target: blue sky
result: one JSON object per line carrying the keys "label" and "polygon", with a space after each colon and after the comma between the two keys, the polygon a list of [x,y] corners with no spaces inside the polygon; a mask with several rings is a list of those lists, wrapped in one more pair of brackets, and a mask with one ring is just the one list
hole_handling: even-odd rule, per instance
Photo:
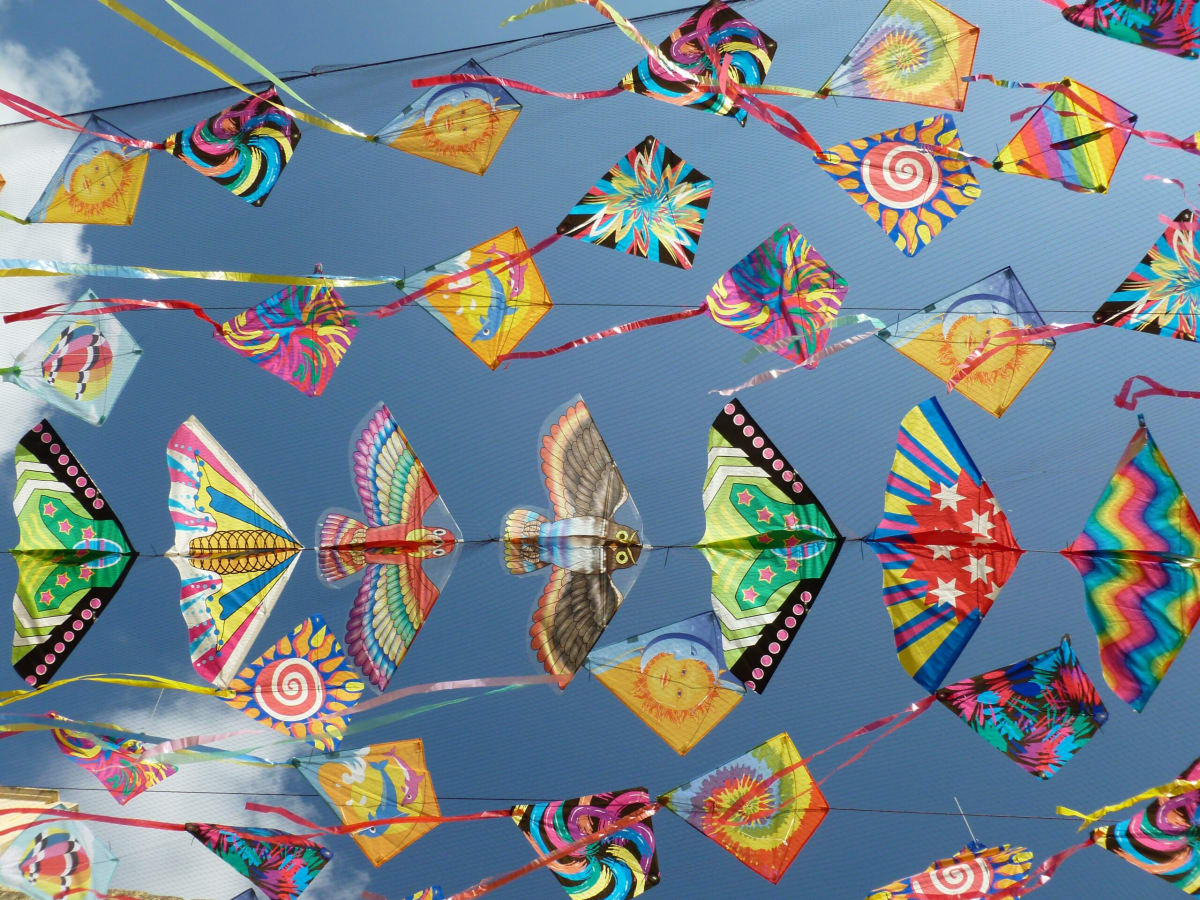
{"label": "blue sky", "polygon": [[[1010,264],[1048,321],[1086,321],[1183,206],[1177,190],[1141,179],[1147,172],[1200,181],[1200,159],[1131,140],[1107,196],[1077,195],[1043,181],[977,170],[983,196],[914,260],[901,256],[802,149],[768,130],[628,96],[579,104],[522,94],[525,109],[486,178],[307,128],[294,160],[263,209],[246,206],[163,154],[152,159],[135,225],[122,229],[0,225],[5,255],[193,268],[305,273],[319,259],[330,273],[414,272],[518,224],[531,243],[550,233],[573,202],[628,148],[653,133],[715,181],[695,266],[687,272],[568,240],[537,257],[555,307],[525,344],[541,348],[640,316],[699,303],[714,280],[783,222],[793,222],[851,285],[845,309],[894,319]],[[749,378],[745,340],[701,317],[491,372],[421,309],[366,320],[325,395],[308,399],[216,344],[205,326],[186,314],[134,313],[122,319],[145,349],[139,369],[102,430],[57,413],[51,419],[106,494],[139,549],[159,553],[171,544],[164,445],[178,424],[195,414],[259,485],[301,540],[310,541],[324,510],[355,506],[347,448],[359,420],[382,399],[404,427],[466,538],[493,537],[510,507],[546,504],[535,448],[544,417],[578,392],[587,400],[655,545],[686,544],[701,537],[706,433],[722,402],[708,392]],[[720,896],[854,898],[957,850],[969,839],[953,803],[958,797],[983,842],[1024,844],[1043,857],[1077,840],[1068,821],[1039,821],[1059,804],[1086,810],[1175,776],[1200,747],[1194,710],[1200,651],[1186,647],[1144,713],[1135,714],[1105,687],[1077,573],[1055,553],[1079,532],[1137,422],[1110,403],[1123,378],[1141,371],[1173,386],[1196,388],[1193,345],[1108,328],[1067,338],[1001,421],[955,395],[942,403],[1029,552],[951,675],[961,679],[1049,648],[1066,632],[1111,711],[1102,733],[1050,782],[1039,782],[983,743],[945,711],[936,708],[825,784],[832,813],[776,888],[668,813],[655,817],[662,881],[651,896],[663,900]],[[455,813],[641,785],[664,792],[786,729],[804,754],[922,696],[896,661],[873,554],[849,543],[767,693],[746,700],[686,757],[678,757],[597,682],[581,675],[564,693],[537,686],[415,717],[368,739],[422,738],[443,809]],[[497,29],[514,7],[501,0],[445,0],[439,3],[196,2],[188,7],[278,72],[447,51],[394,65],[300,81],[300,92],[320,108],[369,132],[389,120],[415,93],[409,79],[451,71],[467,58],[457,48],[597,23],[590,9],[565,9]],[[941,387],[931,375],[874,339],[820,365],[745,393],[743,401],[849,537],[866,535],[878,520],[899,418]],[[0,12],[0,86],[65,111],[217,88],[211,77],[95,3],[8,2]],[[1045,3],[952,0],[950,7],[982,28],[975,70],[1022,80],[1079,79],[1136,111],[1142,127],[1184,135],[1197,127],[1186,97],[1200,65],[1077,31]],[[403,684],[537,671],[527,634],[541,579],[509,577],[494,547],[467,549],[396,679]],[[315,900],[372,891],[394,899],[434,881],[452,892],[529,860],[529,846],[510,823],[445,824],[377,871],[345,837],[329,841],[336,859],[311,890]],[[137,670],[192,681],[173,565],[147,557],[60,674]],[[771,80],[817,88],[876,15],[875,1],[755,0],[744,12],[779,42]],[[611,29],[471,51],[490,72],[569,91],[607,87],[638,61],[638,48]],[[103,687],[73,687],[22,706],[175,735],[241,727],[246,720],[212,699]],[[263,824],[240,807],[253,793],[309,794],[300,775],[194,765],[126,807],[128,816]],[[117,886],[225,900],[246,883],[185,837],[107,828],[102,831],[122,860]],[[617,640],[707,609],[710,574],[698,551],[652,551],[605,637]],[[230,315],[272,292],[248,285],[92,279],[63,285],[16,279],[0,286],[5,310],[79,294],[188,299]],[[71,139],[35,124],[0,129],[1,207],[23,215]],[[85,810],[121,814],[44,736],[0,743],[8,783],[63,787]],[[1168,897],[1176,890],[1095,848],[1076,857],[1038,897]],[[837,143],[923,119],[927,111],[897,104],[849,100],[788,104],[822,143]],[[957,119],[965,148],[989,159],[1014,130],[1008,116],[1042,97],[978,84]],[[315,611],[340,629],[354,592],[327,590],[304,558],[262,634],[256,654]],[[1144,408],[1153,433],[1185,490],[1200,491],[1197,409],[1186,401],[1150,400]],[[134,136],[158,139],[234,101],[229,92],[113,110],[105,116]],[[2,386],[8,447],[37,416],[12,386]],[[498,898],[560,898],[554,878],[542,871],[495,893]],[[185,26],[163,3],[129,4],[182,36]],[[387,287],[343,291],[346,301],[369,306],[394,299]],[[315,797],[278,798],[310,816],[333,819]],[[657,41],[682,14],[643,25]],[[630,0],[619,7],[630,15],[670,6]],[[819,778],[852,751],[813,764]],[[5,519],[0,540],[13,547],[18,531]]]}

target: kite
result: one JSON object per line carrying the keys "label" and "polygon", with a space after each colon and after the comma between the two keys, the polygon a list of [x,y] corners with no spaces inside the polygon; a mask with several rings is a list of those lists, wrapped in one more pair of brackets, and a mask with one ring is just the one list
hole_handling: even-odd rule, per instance
{"label": "kite", "polygon": [[261,841],[244,835],[267,837],[286,837],[286,832],[264,828],[238,827],[236,831],[219,825],[188,823],[185,830],[260,889],[268,900],[293,900],[300,896],[332,858],[331,851],[309,840],[294,838],[285,843]]}
{"label": "kite", "polygon": [[1200,55],[1200,5],[1195,0],[1085,0],[1085,2],[1063,8],[1063,17],[1074,25],[1126,42],[1180,57],[1195,59]]}
{"label": "kite", "polygon": [[346,643],[355,662],[373,684],[384,689],[428,616],[452,570],[458,527],[386,405],[380,404],[372,413],[351,452],[356,487],[365,513],[365,523],[343,513],[327,513],[319,531],[318,566],[327,583],[334,584],[362,570],[363,575],[348,621]]}
{"label": "kite", "polygon": [[1200,616],[1200,583],[1195,570],[1200,554],[1200,522],[1143,421],[1135,432],[1081,534],[1062,552],[1083,577],[1088,617],[1097,633],[1104,678],[1115,693],[1140,712],[1176,658]]}
{"label": "kite", "polygon": [[1059,645],[1014,664],[969,678],[941,688],[936,693],[937,699],[962,719],[973,731],[1024,769],[1042,779],[1049,779],[1090,741],[1107,719],[1108,713],[1093,684],[1084,671],[1070,645],[1069,637],[1064,636]]}
{"label": "kite", "polygon": [[[427,769],[421,739],[373,744],[360,749],[335,752],[316,757],[296,758],[292,763],[335,811],[346,826],[411,815],[434,818],[441,815],[430,774]],[[374,866],[380,866],[437,826],[437,822],[419,822],[407,825],[398,823],[376,826],[353,832],[351,836]]]}
{"label": "kite", "polygon": [[175,527],[175,543],[167,553],[178,569],[181,577],[180,606],[188,630],[189,648],[194,668],[205,680],[224,688],[241,665],[299,559],[301,547],[274,508],[232,458],[194,417],[190,417],[172,436],[166,448],[171,485],[168,504]]}
{"label": "kite", "polygon": [[98,116],[92,115],[68,151],[43,193],[26,218],[28,222],[70,223],[98,225],[131,225],[134,219],[149,157],[147,150],[106,140],[97,135],[110,134],[132,139],[124,132]]}
{"label": "kite", "polygon": [[[646,818],[598,840],[578,852],[561,857],[548,865],[568,895],[579,900],[599,899],[622,900],[638,896],[660,881],[652,821]],[[515,805],[511,811],[511,817],[540,856],[545,856],[597,832],[650,805],[652,801],[645,788],[637,787],[620,791],[596,794],[568,800]]]}
{"label": "kite", "polygon": [[118,591],[137,555],[124,529],[93,480],[45,419],[20,438],[14,453],[15,472],[14,509],[21,536],[13,555],[18,567],[18,581],[13,601],[14,627],[12,662],[19,677],[36,688],[50,681]]}
{"label": "kite", "polygon": [[144,745],[136,739],[123,739],[107,735],[85,733],[64,729],[53,729],[51,733],[59,749],[96,777],[115,800],[123,805],[178,771],[175,766],[162,762],[141,760]]}
{"label": "kite", "polygon": [[0,369],[0,377],[32,393],[39,399],[95,425],[102,425],[136,366],[142,349],[115,316],[107,314],[92,315],[88,302],[97,298],[89,291],[77,300],[67,305],[34,342],[18,354],[12,366]]}
{"label": "kite", "polygon": [[854,97],[902,102],[958,111],[964,108],[968,84],[962,77],[971,74],[979,33],[978,28],[932,0],[888,0],[876,19],[818,92],[817,97]]}
{"label": "kite", "polygon": [[719,622],[715,613],[707,612],[631,637],[625,641],[594,649],[585,662],[589,671],[679,754],[684,755],[727,715],[744,697],[743,684],[728,673],[724,665]]}
{"label": "kite", "polygon": [[[878,337],[943,381],[950,379],[965,361],[969,353],[992,336],[1016,329],[1040,328],[1046,324],[1010,267],[1005,267],[900,320],[892,327],[879,332]],[[994,416],[1000,418],[1053,352],[1056,343],[1051,336],[1035,341],[1007,346],[954,385],[961,394]]]}
{"label": "kite", "polygon": [[276,105],[277,96],[273,87],[258,95],[247,97],[208,119],[168,137],[164,143],[165,150],[253,206],[262,206],[281,175],[301,137],[299,126],[292,116]]}
{"label": "kite", "polygon": [[557,234],[578,239],[685,269],[691,269],[712,192],[712,181],[678,156],[653,136],[648,136],[617,162],[577,203],[558,226]]}
{"label": "kite", "polygon": [[[719,0],[712,0],[693,13],[658,46],[658,52],[678,69],[671,72],[652,56],[648,56],[618,83],[621,89],[665,101],[674,105],[699,109],[720,115],[731,116],[744,126],[747,115],[730,93],[711,91],[696,82],[715,84],[719,79],[721,66],[728,65],[728,78],[740,85],[762,85],[777,49],[777,43],[732,8]],[[696,80],[684,80],[681,73],[690,73]]]}
{"label": "kite", "polygon": [[1001,895],[1018,884],[1024,884],[1032,864],[1033,854],[1024,847],[1005,845],[985,847],[981,844],[973,844],[951,857],[934,861],[922,872],[893,882],[872,892],[865,900],[938,900],[942,898],[984,898]]}
{"label": "kite", "polygon": [[1093,315],[1093,322],[1174,338],[1193,341],[1197,340],[1198,308],[1200,301],[1200,256],[1197,252],[1195,213],[1188,208],[1178,215],[1141,261]]}
{"label": "kite", "polygon": [[913,124],[828,148],[813,158],[883,231],[901,252],[913,257],[979,197],[981,189],[963,152],[952,116],[941,114]]}
{"label": "kite", "polygon": [[250,718],[294,739],[306,741],[323,750],[334,750],[342,739],[353,710],[365,688],[350,665],[345,652],[320,615],[312,615],[236,675],[229,684],[233,695],[222,699]]}
{"label": "kite", "polygon": [[1049,95],[993,160],[994,169],[1057,181],[1064,186],[1086,192],[1105,193],[1108,189],[1117,164],[1138,117],[1102,94],[1067,77],[1057,84],[1035,85],[1049,91]]}
{"label": "kite", "polygon": [[[63,897],[81,895],[105,896],[118,863],[108,846],[81,823],[39,821],[15,835],[0,855],[0,885],[36,900],[56,900]],[[47,810],[47,816],[52,817],[55,811]]]}
{"label": "kite", "polygon": [[812,607],[844,540],[815,495],[736,399],[725,405],[713,424],[708,437],[708,464],[703,492],[706,530],[698,546],[713,572],[711,606],[720,620],[725,662],[731,674],[751,690],[761,693]]}
{"label": "kite", "polygon": [[422,889],[406,898],[406,900],[443,900],[444,896],[440,887],[435,885],[428,888]]}
{"label": "kite", "polygon": [[531,630],[532,646],[548,673],[556,676],[563,689],[582,665],[625,597],[615,582],[620,577],[627,592],[637,574],[636,567],[643,549],[640,517],[620,474],[582,398],[576,397],[541,435],[539,455],[554,519],[524,507],[509,511],[501,527],[505,565],[512,574],[526,574],[550,566],[550,577],[539,599]]}
{"label": "kite", "polygon": [[[486,172],[522,109],[521,104],[502,86],[471,81],[432,88],[411,103],[377,133],[377,139],[396,149],[481,176]],[[472,58],[454,71],[454,75],[488,76],[488,72]]]}
{"label": "kite", "polygon": [[218,341],[309,396],[318,396],[323,392],[357,332],[357,318],[347,310],[337,292],[331,288],[293,285],[285,288],[253,307],[224,322],[215,336]]}
{"label": "kite", "polygon": [[777,883],[823,820],[829,808],[818,786],[814,783],[788,733],[781,733],[730,762],[663,795],[659,800],[690,825],[734,855],[741,862],[772,883]]}
{"label": "kite", "polygon": [[933,692],[944,679],[1015,568],[1023,551],[1017,544],[1004,513],[935,397],[911,409],[900,423],[896,451],[886,485],[883,518],[867,539],[883,566],[883,599],[892,622],[898,657],[905,670],[927,691]]}

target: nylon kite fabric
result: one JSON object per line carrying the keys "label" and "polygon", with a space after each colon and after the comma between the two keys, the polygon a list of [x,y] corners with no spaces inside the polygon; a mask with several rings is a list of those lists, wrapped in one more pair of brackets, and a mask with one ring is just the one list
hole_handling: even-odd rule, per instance
{"label": "nylon kite fabric", "polygon": [[301,137],[299,126],[294,118],[274,103],[278,98],[273,87],[258,95],[248,97],[190,128],[172,134],[164,142],[165,150],[253,206],[262,206],[278,181]]}
{"label": "nylon kite fabric", "polygon": [[14,451],[16,478],[13,506],[21,536],[12,554],[19,570],[13,602],[14,628],[12,651],[13,668],[26,683],[35,687],[48,683],[114,597],[137,556],[122,525],[93,480],[45,419],[24,435]]}
{"label": "nylon kite fabric", "polygon": [[[347,826],[406,816],[439,817],[441,813],[420,739],[374,744],[363,748],[295,759],[293,764]],[[380,866],[437,826],[437,822],[378,824],[350,835],[374,866]]]}
{"label": "nylon kite fabric", "polygon": [[1178,339],[1195,341],[1200,318],[1200,257],[1196,244],[1195,212],[1189,209],[1180,212],[1134,269],[1092,316],[1094,322]]}
{"label": "nylon kite fabric", "polygon": [[559,234],[685,269],[692,267],[713,188],[713,182],[652,136],[648,136],[624,155],[574,206],[557,228]]}
{"label": "nylon kite fabric", "polygon": [[812,158],[858,204],[902,253],[914,257],[980,196],[981,190],[968,161],[961,155],[961,144],[952,116],[942,115],[829,148]]}
{"label": "nylon kite fabric", "polygon": [[744,126],[747,116],[729,93],[717,93],[700,87],[696,82],[714,84],[718,81],[720,67],[728,64],[728,77],[739,85],[754,86],[764,83],[778,44],[737,11],[719,0],[711,0],[690,16],[657,47],[660,53],[680,70],[693,74],[696,81],[684,81],[679,74],[666,70],[654,57],[648,56],[621,80],[618,87],[679,106],[689,107],[732,117]]}
{"label": "nylon kite fabric", "polygon": [[713,572],[711,603],[721,625],[725,662],[731,674],[755,692],[762,692],[807,616],[844,541],[819,500],[739,402],[734,400],[724,406],[709,432],[707,466],[703,495],[706,529],[698,546]]}
{"label": "nylon kite fabric", "polygon": [[937,699],[957,715],[977,734],[1028,772],[1042,779],[1049,779],[1091,740],[1108,718],[1107,710],[1071,648],[1068,636],[1059,645],[1022,661],[943,687],[936,692]]}
{"label": "nylon kite fabric", "polygon": [[[547,865],[569,897],[579,900],[625,900],[640,895],[660,881],[652,821],[647,818],[598,840],[576,853],[564,856]],[[595,794],[568,800],[515,805],[511,817],[541,857],[591,835],[650,805],[652,801],[645,788],[637,787],[624,790]]]}
{"label": "nylon kite fabric", "polygon": [[178,771],[176,767],[168,763],[141,760],[144,744],[136,739],[123,739],[107,735],[89,734],[63,728],[50,731],[58,749],[96,777],[117,803],[123,805]]}
{"label": "nylon kite fabric", "polygon": [[279,514],[241,468],[194,416],[178,427],[167,444],[167,459],[171,485],[168,503],[175,529],[175,543],[167,553],[181,574],[180,606],[188,631],[189,649],[196,672],[218,687],[226,687],[245,658],[298,561],[301,548]]}
{"label": "nylon kite fabric", "polygon": [[823,820],[829,808],[818,786],[814,783],[788,733],[781,733],[733,760],[665,794],[659,801],[769,882],[777,883]]}
{"label": "nylon kite fabric", "polygon": [[883,566],[883,599],[892,622],[898,658],[905,670],[930,693],[941,684],[1015,568],[1022,552],[1013,536],[1004,513],[935,397],[911,409],[901,422],[893,464],[886,483],[883,518],[867,540]]}
{"label": "nylon kite fabric", "polygon": [[[332,852],[312,841],[296,838],[286,843],[267,842],[244,836],[220,825],[189,823],[185,829],[212,852],[249,880],[270,900],[293,900],[300,896],[332,858]],[[274,829],[238,827],[238,832],[265,837],[283,837],[285,833]]]}
{"label": "nylon kite fabric", "polygon": [[971,74],[980,29],[932,0],[888,0],[878,17],[818,92],[818,96],[851,97],[902,102],[959,111],[964,108],[968,84],[962,77]]}
{"label": "nylon kite fabric", "polygon": [[981,844],[966,848],[950,857],[934,861],[924,871],[889,884],[872,892],[865,900],[938,900],[948,898],[975,900],[1004,895],[1008,889],[1025,882],[1032,865],[1033,855],[1027,848],[1008,845],[985,847]]}
{"label": "nylon kite fabric", "polygon": [[715,613],[707,612],[592,650],[587,659],[588,670],[679,754],[684,755],[701,740],[744,698],[744,686],[725,669],[720,626]]}
{"label": "nylon kite fabric", "polygon": [[[481,176],[486,172],[522,109],[521,105],[503,86],[474,82],[433,87],[421,95],[378,131],[377,138],[393,148]],[[487,77],[489,73],[472,58],[451,73]]]}
{"label": "nylon kite fabric", "polygon": [[358,319],[348,311],[336,291],[328,287],[289,286],[221,325],[217,341],[309,396],[318,396],[323,392],[357,332]]}
{"label": "nylon kite fabric", "polygon": [[1145,47],[1172,55],[1192,59],[1200,57],[1200,5],[1194,0],[1086,0],[1086,2],[1064,8],[1063,15],[1066,20],[1080,27],[1132,44]]}
{"label": "nylon kite fabric", "polygon": [[1117,467],[1081,533],[1063,553],[1083,577],[1088,616],[1097,634],[1105,681],[1122,700],[1141,711],[1182,648],[1200,616],[1200,579],[1195,572],[1200,553],[1200,522],[1147,428],[1144,424],[1137,429],[1118,462]]}
{"label": "nylon kite fabric", "polygon": [[[37,900],[55,900],[68,896],[105,896],[118,863],[108,846],[80,822],[38,822],[15,836],[0,855],[0,885]],[[53,816],[53,809],[47,811],[47,817]]]}

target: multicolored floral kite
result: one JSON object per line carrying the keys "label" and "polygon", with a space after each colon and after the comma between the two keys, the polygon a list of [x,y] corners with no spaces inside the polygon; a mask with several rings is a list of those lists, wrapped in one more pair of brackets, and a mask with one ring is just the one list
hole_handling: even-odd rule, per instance
{"label": "multicolored floral kite", "polygon": [[[50,731],[60,751],[95,776],[118,803],[123,805],[178,771],[176,767],[168,763],[142,760],[143,744],[134,738],[123,739],[106,735],[84,733],[62,728]],[[61,718],[50,712],[52,718]]]}
{"label": "multicolored floral kite", "polygon": [[1063,16],[1072,24],[1122,41],[1181,57],[1194,59],[1200,56],[1200,4],[1195,0],[1087,0],[1081,3],[1063,8]]}
{"label": "multicolored floral kite", "polygon": [[296,900],[331,859],[332,852],[309,840],[294,838],[284,843],[269,842],[243,836],[247,834],[265,837],[284,837],[287,833],[273,829],[240,827],[235,831],[220,825],[188,823],[185,830],[255,885],[270,900]]}

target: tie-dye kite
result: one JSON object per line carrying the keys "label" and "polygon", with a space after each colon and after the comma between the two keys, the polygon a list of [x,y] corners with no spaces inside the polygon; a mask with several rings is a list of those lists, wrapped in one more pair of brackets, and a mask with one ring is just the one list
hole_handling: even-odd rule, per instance
{"label": "tie-dye kite", "polygon": [[1066,187],[1085,192],[1103,193],[1108,190],[1116,167],[1137,121],[1137,116],[1104,95],[1080,83],[1067,78],[1058,83],[1044,86],[1050,93],[995,158],[993,165],[995,169],[1056,181]]}
{"label": "tie-dye kite", "polygon": [[1200,522],[1144,423],[1135,432],[1081,534],[1063,553],[1083,577],[1088,617],[1097,632],[1105,681],[1121,699],[1140,712],[1174,661],[1200,617],[1200,576],[1196,575],[1200,554]]}
{"label": "tie-dye kite", "polygon": [[14,509],[21,537],[12,552],[19,571],[13,602],[14,624],[12,663],[18,675],[31,687],[49,682],[117,593],[137,555],[120,521],[90,476],[45,419],[24,435],[13,452],[16,474]]}
{"label": "tie-dye kite", "polygon": [[981,189],[964,154],[953,118],[943,114],[906,126],[828,148],[813,158],[881,229],[902,253],[914,257],[980,195]]}
{"label": "tie-dye kite", "polygon": [[1020,662],[945,686],[936,692],[937,699],[962,719],[973,731],[1024,769],[1042,779],[1049,779],[1092,739],[1107,719],[1107,710],[1071,648],[1068,636],[1058,645]]}
{"label": "tie-dye kite", "polygon": [[1141,261],[1093,315],[1093,322],[1195,342],[1200,321],[1200,255],[1197,251],[1195,213],[1189,208],[1178,215]]}
{"label": "tie-dye kite", "polygon": [[617,162],[577,203],[558,226],[559,234],[685,269],[692,267],[712,192],[712,181],[678,156],[653,136],[648,136]]}
{"label": "tie-dye kite", "polygon": [[898,657],[905,670],[930,693],[940,685],[1016,567],[1021,554],[1004,513],[935,397],[909,410],[900,424],[896,451],[886,485],[883,518],[867,540],[883,566],[883,599],[892,622]]}
{"label": "tie-dye kite", "polygon": [[813,782],[790,736],[783,732],[733,760],[673,790],[659,798],[670,810],[735,856],[741,862],[772,883],[777,883],[823,820],[829,808],[818,786]]}
{"label": "tie-dye kite", "polygon": [[[115,800],[123,805],[178,771],[170,763],[141,760],[144,748],[140,741],[131,738],[123,739],[107,735],[78,732],[63,727],[51,731],[58,749],[96,777]],[[51,718],[60,718],[52,713]]]}
{"label": "tie-dye kite", "polygon": [[968,84],[962,77],[971,74],[980,29],[932,0],[888,0],[876,19],[817,93],[820,97],[854,97],[902,102],[958,111],[964,108]]}
{"label": "tie-dye kite", "polygon": [[[569,897],[585,900],[604,898],[623,900],[641,895],[660,881],[652,821],[648,817],[598,840],[575,853],[564,856],[548,865]],[[652,801],[645,788],[636,787],[625,790],[591,795],[568,800],[515,805],[511,811],[511,816],[540,857],[555,852],[649,806]]]}
{"label": "tie-dye kite", "polygon": [[285,837],[286,833],[275,829],[238,827],[237,832],[221,825],[188,823],[185,830],[251,882],[270,900],[296,900],[332,858],[332,852],[309,840],[294,838],[285,843],[267,842],[242,835],[247,834],[262,837]]}
{"label": "tie-dye kite", "polygon": [[698,546],[713,572],[711,602],[721,624],[725,662],[731,674],[757,693],[764,689],[812,607],[844,540],[818,499],[738,401],[728,402],[714,421],[708,437],[708,464],[703,492],[706,530]]}
{"label": "tie-dye kite", "polygon": [[1078,26],[1129,43],[1146,47],[1175,56],[1194,59],[1200,56],[1200,4],[1195,0],[1086,0],[1081,3],[1063,9],[1064,19]]}
{"label": "tie-dye kite", "polygon": [[[521,104],[502,86],[486,83],[470,82],[434,87],[418,97],[377,133],[378,140],[407,153],[479,175],[486,172],[522,109]],[[488,72],[472,58],[454,71],[454,75],[488,76]]]}
{"label": "tie-dye kite", "polygon": [[272,505],[226,451],[193,416],[179,427],[168,442],[167,457],[171,485],[168,503],[175,530],[175,542],[167,554],[180,572],[180,607],[188,630],[189,650],[196,673],[218,687],[226,687],[248,653],[298,561],[301,546]]}
{"label": "tie-dye kite", "polygon": [[274,103],[278,98],[273,87],[258,95],[247,97],[210,118],[169,136],[164,143],[165,150],[235,195],[255,206],[262,206],[288,163],[302,135],[294,118]]}
{"label": "tie-dye kite", "polygon": [[[441,815],[430,774],[426,767],[422,742],[418,739],[375,744],[363,748],[294,759],[292,763],[335,811],[345,825],[354,825],[407,816],[437,817]],[[398,823],[379,825],[353,832],[351,836],[374,866],[380,866],[437,826],[437,822],[418,822],[411,824]]]}
{"label": "tie-dye kite", "polygon": [[1024,883],[1032,864],[1033,854],[1024,847],[1005,845],[985,847],[981,844],[973,844],[950,857],[934,861],[924,871],[893,882],[872,892],[865,900],[940,900],[944,898],[972,898],[976,900],[1005,895],[1009,889]]}
{"label": "tie-dye kite", "polygon": [[[943,381],[950,379],[972,351],[991,337],[1015,329],[1029,329],[1044,326],[1045,322],[1010,267],[1006,267],[902,319],[893,326],[878,333],[878,337]],[[1046,337],[1038,340],[1006,346],[956,384],[956,390],[994,416],[1000,418],[1053,352],[1055,345],[1053,338]]]}
{"label": "tie-dye kite", "polygon": [[[692,74],[700,82],[715,84],[718,80],[720,66],[728,65],[728,78],[740,85],[755,86],[764,83],[778,44],[738,12],[719,0],[711,0],[693,13],[658,46],[659,53],[681,70]],[[622,89],[677,105],[733,117],[744,126],[747,116],[730,94],[713,92],[668,70],[650,55],[618,83]]]}
{"label": "tie-dye kite", "polygon": [[684,755],[701,740],[742,700],[745,692],[743,685],[726,670],[719,622],[715,613],[707,612],[632,637],[624,641],[595,649],[587,658],[587,669],[679,754]]}
{"label": "tie-dye kite", "polygon": [[13,383],[35,395],[39,399],[95,425],[102,425],[135,368],[142,349],[112,314],[92,315],[90,302],[97,297],[89,291],[64,309],[34,342],[18,354],[12,366],[0,369],[0,378]]}
{"label": "tie-dye kite", "polygon": [[365,687],[351,666],[343,648],[320,615],[312,615],[236,675],[230,682],[231,696],[224,698],[226,702],[252,719],[294,739],[306,741],[323,750],[333,750],[338,746]]}
{"label": "tie-dye kite", "polygon": [[[105,896],[119,862],[107,845],[80,822],[53,822],[40,820],[14,836],[0,855],[0,885],[35,900],[55,900],[69,896]],[[53,810],[47,810],[47,817],[53,817]]]}

